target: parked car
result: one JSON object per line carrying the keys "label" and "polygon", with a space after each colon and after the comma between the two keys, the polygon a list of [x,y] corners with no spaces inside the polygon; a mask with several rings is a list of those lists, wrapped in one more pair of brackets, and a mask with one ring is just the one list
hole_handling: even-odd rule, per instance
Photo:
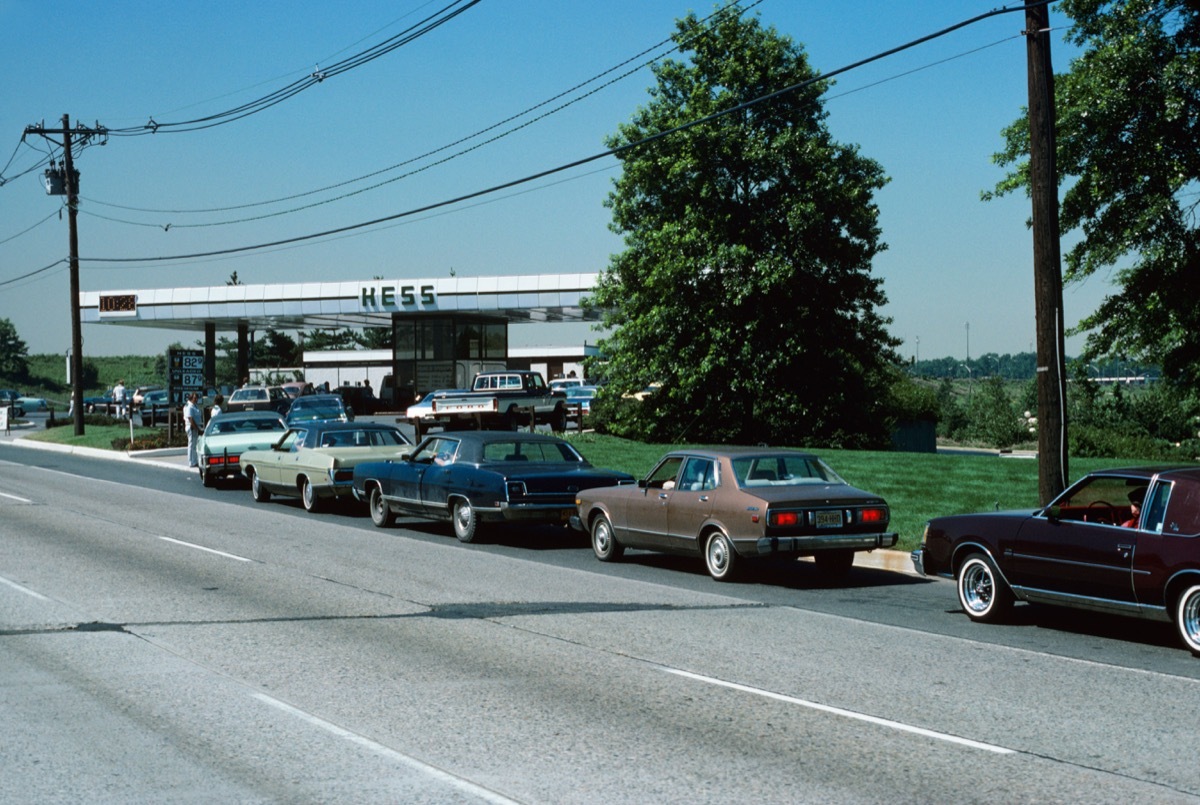
{"label": "parked car", "polygon": [[352,469],[360,462],[400,456],[412,450],[412,443],[394,426],[372,423],[314,422],[289,428],[276,443],[269,447],[246,450],[241,455],[241,471],[250,481],[253,498],[260,503],[269,500],[272,494],[300,497],[306,510],[316,511],[325,499],[352,494]]}
{"label": "parked car", "polygon": [[585,490],[576,495],[578,512],[571,526],[590,534],[594,554],[602,561],[618,560],[626,548],[638,548],[703,557],[709,574],[718,581],[734,578],[747,558],[812,556],[818,567],[831,576],[842,576],[851,569],[855,552],[894,546],[898,534],[886,531],[891,513],[883,498],[849,485],[818,457],[805,452],[759,448],[723,448],[673,451],[665,455],[648,475],[633,486]]}
{"label": "parked car", "polygon": [[440,398],[461,394],[467,391],[463,389],[446,389],[432,391],[426,394],[423,398],[406,409],[406,418],[415,426],[419,423],[423,425],[434,423],[433,416],[433,400]]}
{"label": "parked car", "polygon": [[226,401],[223,412],[260,410],[272,410],[282,415],[286,414],[293,400],[281,386],[247,386],[242,388],[234,390]]}
{"label": "parked car", "polygon": [[291,381],[280,384],[284,390],[293,400],[301,396],[314,394],[317,393],[311,383],[300,381]]}
{"label": "parked car", "polygon": [[127,389],[127,399],[135,410],[139,408],[143,403],[144,397],[148,392],[162,390],[162,386],[156,385],[137,386],[131,392]]}
{"label": "parked car", "polygon": [[561,396],[566,393],[572,388],[585,385],[585,380],[578,378],[557,378],[547,382],[552,393]]}
{"label": "parked car", "polygon": [[113,415],[117,414],[117,405],[113,398],[111,390],[102,395],[85,397],[83,401],[84,403],[84,409],[86,413],[101,413]]}
{"label": "parked car", "polygon": [[286,427],[283,418],[273,411],[251,411],[247,412],[223,412],[209,420],[197,444],[200,477],[204,486],[213,486],[220,478],[241,477],[241,456],[247,449],[268,448],[279,440]]}
{"label": "parked car", "polygon": [[566,391],[566,402],[569,407],[580,406],[582,412],[586,417],[590,412],[590,407],[592,400],[596,395],[598,388],[596,386],[570,386]]}
{"label": "parked car", "polygon": [[633,477],[620,472],[595,468],[567,442],[547,434],[479,431],[438,434],[425,438],[412,453],[396,459],[361,463],[354,468],[353,487],[355,497],[368,503],[373,523],[381,528],[392,524],[397,513],[436,520],[451,520],[456,538],[465,543],[475,540],[483,523],[508,522],[565,524],[574,512],[574,496],[578,490],[633,482]]}
{"label": "parked car", "polygon": [[1200,657],[1200,468],[1141,467],[1091,472],[1042,509],[936,517],[926,525],[922,545],[912,555],[914,565],[921,574],[954,578],[960,604],[971,621],[1003,622],[1016,601],[1050,604],[1161,621],[1173,621],[1187,649]]}
{"label": "parked car", "polygon": [[292,401],[286,415],[286,422],[289,427],[296,426],[303,423],[321,421],[332,421],[347,422],[353,420],[353,412],[347,410],[341,397],[335,394],[315,394],[298,397]]}
{"label": "parked car", "polygon": [[18,417],[25,415],[25,411],[20,402],[21,395],[19,391],[11,389],[0,389],[0,407],[11,409],[11,415]]}
{"label": "parked car", "polygon": [[26,412],[33,411],[47,411],[49,407],[49,403],[45,398],[37,397],[21,396],[17,402],[17,406],[24,409]]}
{"label": "parked car", "polygon": [[144,392],[139,405],[140,417],[142,426],[147,427],[167,424],[171,407],[168,396],[168,391],[163,389]]}

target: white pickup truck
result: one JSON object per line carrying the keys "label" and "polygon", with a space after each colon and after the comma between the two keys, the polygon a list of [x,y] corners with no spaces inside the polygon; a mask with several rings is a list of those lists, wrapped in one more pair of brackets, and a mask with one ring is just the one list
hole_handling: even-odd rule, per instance
{"label": "white pickup truck", "polygon": [[462,428],[498,429],[513,430],[520,426],[529,424],[531,414],[535,423],[548,423],[554,431],[565,431],[568,411],[565,397],[553,395],[540,372],[514,370],[480,373],[475,376],[470,392],[433,399],[431,417],[447,429]]}

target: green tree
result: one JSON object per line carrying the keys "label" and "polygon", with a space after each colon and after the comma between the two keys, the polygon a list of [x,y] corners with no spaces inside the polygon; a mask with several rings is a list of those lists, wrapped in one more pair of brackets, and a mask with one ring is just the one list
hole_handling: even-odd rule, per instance
{"label": "green tree", "polygon": [[25,380],[28,375],[28,348],[24,341],[19,338],[16,328],[8,318],[0,319],[0,376],[12,380]]}
{"label": "green tree", "polygon": [[[604,311],[603,324],[615,331],[601,343],[611,388],[625,393],[662,383],[644,406],[643,438],[785,443],[882,444],[889,439],[880,407],[887,393],[895,345],[877,308],[886,302],[881,280],[871,276],[871,261],[882,249],[873,194],[887,182],[879,165],[830,136],[820,98],[827,82],[815,81],[769,100],[620,153],[623,171],[606,203],[614,214],[610,229],[624,236],[625,248],[603,272],[590,302]],[[694,14],[677,21],[676,41],[690,63],[668,60],[657,65],[649,102],[607,140],[610,148],[625,145],[816,77],[801,46],[735,9],[704,28]]]}
{"label": "green tree", "polygon": [[[1066,39],[1084,50],[1067,72],[1056,76],[1057,164],[1065,188],[1060,217],[1062,232],[1079,231],[1079,239],[1066,253],[1065,280],[1078,283],[1095,274],[1112,275],[1118,289],[1075,328],[1088,334],[1084,360],[1120,352],[1162,367],[1164,378],[1194,386],[1200,378],[1200,309],[1194,303],[1200,292],[1200,239],[1195,215],[1200,162],[1200,8],[1193,0],[1063,0],[1058,7],[1074,20]],[[1012,170],[996,189],[998,195],[1029,186],[1027,121],[1022,118],[1004,130],[1006,146],[994,159]]]}

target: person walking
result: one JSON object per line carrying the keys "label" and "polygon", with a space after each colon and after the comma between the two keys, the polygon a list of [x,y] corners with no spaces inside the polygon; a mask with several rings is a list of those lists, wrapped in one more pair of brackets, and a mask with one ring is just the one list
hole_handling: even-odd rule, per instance
{"label": "person walking", "polygon": [[119,379],[113,388],[112,392],[112,396],[116,409],[116,414],[119,419],[126,419],[126,390],[123,379]]}
{"label": "person walking", "polygon": [[187,439],[187,454],[189,467],[196,468],[199,464],[197,446],[198,440],[204,429],[203,411],[198,404],[198,393],[192,392],[187,399],[187,403],[184,407],[183,412],[184,425]]}

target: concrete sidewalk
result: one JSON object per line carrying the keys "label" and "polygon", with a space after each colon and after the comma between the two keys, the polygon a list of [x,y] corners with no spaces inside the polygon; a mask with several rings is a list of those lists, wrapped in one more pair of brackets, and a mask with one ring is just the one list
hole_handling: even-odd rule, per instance
{"label": "concrete sidewalk", "polygon": [[[3,459],[5,448],[32,449],[71,454],[107,460],[132,462],[144,465],[195,473],[199,477],[197,471],[187,465],[186,448],[170,448],[129,452],[63,445],[23,438],[45,427],[36,422],[32,425],[14,426],[11,434],[0,433],[0,459]],[[878,550],[870,552],[860,552],[855,558],[855,566],[919,576],[914,569],[908,552],[893,550]]]}

